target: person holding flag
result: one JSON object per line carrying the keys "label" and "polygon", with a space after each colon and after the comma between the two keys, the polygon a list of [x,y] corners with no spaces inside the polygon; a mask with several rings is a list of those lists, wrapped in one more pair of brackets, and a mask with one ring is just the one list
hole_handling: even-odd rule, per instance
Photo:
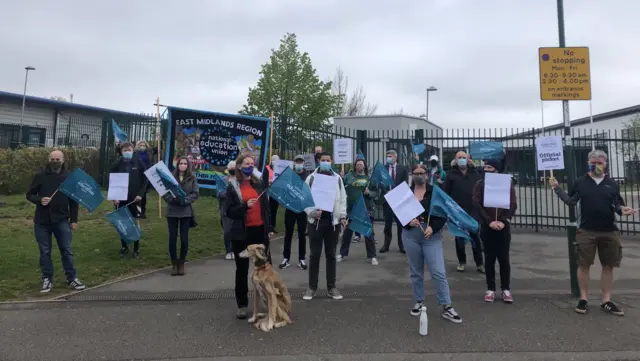
{"label": "person holding flag", "polygon": [[432,155],[429,159],[429,164],[428,181],[429,185],[433,186],[438,185],[442,187],[446,179],[446,174],[439,163],[439,159],[436,155]]}
{"label": "person holding flag", "polygon": [[250,259],[238,256],[251,244],[264,244],[267,254],[267,260],[271,264],[270,240],[273,235],[271,227],[268,197],[264,194],[266,188],[261,179],[254,174],[254,167],[255,163],[253,157],[247,154],[242,154],[236,161],[236,180],[230,180],[226,194],[226,205],[225,214],[231,220],[229,233],[232,245],[236,267],[235,276],[235,294],[237,306],[236,318],[245,320],[248,316],[248,280]]}
{"label": "person holding flag", "polygon": [[[289,209],[285,209],[285,233],[283,249],[283,259],[279,266],[280,269],[284,269],[290,267],[291,252],[292,242],[294,230],[294,226],[297,226],[298,244],[298,267],[303,270],[307,270],[306,257],[306,229],[307,219],[306,214],[304,211],[296,213]],[[294,164],[293,169],[296,175],[304,182],[309,174],[304,168],[304,155],[296,155],[294,159]],[[275,198],[270,197],[270,201],[277,202]]]}
{"label": "person holding flag", "polygon": [[[133,158],[134,150],[132,143],[126,142],[121,144],[120,149],[121,153],[121,157],[112,164],[110,168],[110,173],[125,173],[129,174],[128,194],[126,200],[114,200],[113,202],[116,209],[126,206],[135,218],[139,218],[142,210],[139,205],[148,187],[148,179],[144,173],[146,169],[138,157]],[[127,242],[123,239],[121,239],[120,257],[124,257],[128,254],[129,250]],[[135,241],[133,255],[135,259],[140,259],[139,248],[139,241]]]}
{"label": "person holding flag", "polygon": [[454,323],[461,323],[462,319],[451,305],[451,295],[446,273],[443,251],[443,229],[447,219],[430,213],[433,187],[427,183],[427,169],[425,165],[415,163],[412,167],[412,182],[411,189],[425,211],[418,217],[403,227],[402,236],[406,251],[410,271],[410,275],[414,296],[416,302],[409,314],[419,316],[425,301],[424,276],[425,263],[435,284],[437,301],[442,307],[442,317]]}
{"label": "person holding flag", "polygon": [[[513,183],[510,189],[510,209],[488,208],[484,206],[485,179],[484,177],[475,184],[472,198],[480,228],[480,237],[482,241],[485,255],[485,272],[487,288],[484,298],[486,302],[494,302],[496,295],[495,266],[496,260],[499,264],[500,270],[500,280],[502,292],[502,300],[506,303],[513,303],[513,298],[510,288],[511,266],[509,257],[511,237],[510,222],[517,209],[517,199]],[[484,173],[501,173],[503,163],[502,159],[489,159],[483,160],[484,166]]]}
{"label": "person holding flag", "polygon": [[72,231],[77,228],[79,208],[78,203],[62,192],[57,191],[69,175],[64,165],[64,156],[61,151],[57,150],[50,153],[49,162],[46,167],[35,175],[26,194],[26,199],[36,205],[35,215],[33,220],[35,236],[40,254],[40,266],[42,274],[42,286],[40,292],[45,293],[49,292],[53,286],[53,276],[54,270],[51,258],[52,240],[52,234],[56,239],[68,285],[71,289],[80,290],[85,289],[85,285],[77,278],[71,246],[72,238]]}
{"label": "person holding flag", "polygon": [[[377,196],[377,192],[374,185],[370,184],[369,174],[367,165],[364,159],[357,159],[354,165],[355,172],[349,172],[344,179],[344,185],[347,198],[347,214],[349,219],[356,203],[362,194],[364,196],[366,217],[373,221],[372,213],[373,207],[373,201]],[[340,252],[337,256],[337,262],[341,262],[348,257],[353,231],[350,227],[346,227],[343,232],[343,236],[341,242]],[[372,265],[378,265],[376,254],[374,235],[373,232],[370,236],[364,235],[365,241],[366,255]]]}

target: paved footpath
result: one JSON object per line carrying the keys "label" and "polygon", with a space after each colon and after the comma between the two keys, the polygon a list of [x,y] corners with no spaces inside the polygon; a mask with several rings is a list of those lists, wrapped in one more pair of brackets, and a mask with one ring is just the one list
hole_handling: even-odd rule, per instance
{"label": "paved footpath", "polygon": [[[233,360],[237,361],[346,360],[640,360],[640,241],[630,241],[625,244],[623,267],[616,273],[615,298],[625,310],[626,317],[611,316],[598,309],[598,280],[592,282],[592,308],[586,316],[573,313],[574,301],[568,294],[568,270],[566,238],[561,235],[549,235],[516,233],[512,242],[512,258],[514,305],[483,303],[484,277],[472,267],[465,273],[455,272],[456,258],[452,240],[447,236],[445,252],[454,305],[465,321],[457,325],[440,318],[431,280],[427,284],[430,329],[427,338],[418,335],[418,319],[409,315],[412,299],[405,256],[392,247],[392,251],[379,257],[380,265],[372,266],[365,261],[364,243],[352,244],[351,257],[338,265],[338,284],[346,298],[337,302],[321,296],[309,302],[301,301],[300,296],[307,283],[307,273],[295,267],[280,271],[294,298],[293,309],[294,324],[268,333],[256,330],[243,321],[236,320],[233,293],[233,262],[217,258],[188,264],[186,277],[171,277],[165,270],[138,278],[86,291],[56,302],[26,303],[0,306],[0,360],[58,361],[85,360]],[[273,252],[274,262],[281,261],[281,241],[276,241]],[[596,265],[591,276],[598,279],[599,269]],[[325,285],[322,267],[320,286]]]}

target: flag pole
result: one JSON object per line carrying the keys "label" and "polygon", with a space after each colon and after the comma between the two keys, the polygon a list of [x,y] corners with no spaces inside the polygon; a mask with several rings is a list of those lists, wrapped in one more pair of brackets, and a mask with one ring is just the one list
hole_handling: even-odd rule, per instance
{"label": "flag pole", "polygon": [[270,121],[271,129],[270,127],[269,146],[269,158],[267,162],[267,164],[270,162],[273,154],[273,136],[274,122],[273,124],[274,117],[274,113],[272,110],[270,117]]}
{"label": "flag pole", "polygon": [[[160,116],[161,118],[160,111],[160,100],[158,96],[156,99],[156,139],[157,143],[158,161],[160,161],[162,157],[161,154],[161,135]],[[162,198],[158,192],[158,214],[159,218],[162,218]]]}

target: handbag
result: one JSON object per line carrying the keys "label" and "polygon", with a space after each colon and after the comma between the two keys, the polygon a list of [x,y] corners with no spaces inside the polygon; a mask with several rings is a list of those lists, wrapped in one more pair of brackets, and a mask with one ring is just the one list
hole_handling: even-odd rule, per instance
{"label": "handbag", "polygon": [[197,227],[198,224],[196,216],[192,206],[191,207],[191,211],[192,215],[190,219],[190,223],[189,226],[190,228],[194,228]]}

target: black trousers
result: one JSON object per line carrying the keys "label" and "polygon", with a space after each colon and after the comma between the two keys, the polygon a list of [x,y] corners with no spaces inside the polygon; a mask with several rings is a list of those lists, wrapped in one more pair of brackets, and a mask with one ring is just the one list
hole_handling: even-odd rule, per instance
{"label": "black trousers", "polygon": [[505,224],[505,228],[499,231],[495,231],[487,226],[483,225],[481,228],[480,235],[484,247],[487,290],[496,291],[495,270],[496,259],[499,264],[500,270],[500,281],[502,290],[510,290],[510,281],[511,271],[509,254],[511,238],[510,226]]}
{"label": "black trousers", "polygon": [[257,227],[247,227],[245,233],[245,239],[241,240],[232,240],[232,248],[234,253],[236,269],[235,274],[235,295],[238,308],[248,307],[248,283],[250,260],[249,258],[242,258],[238,255],[246,249],[249,244],[264,244],[267,250],[268,260],[271,264],[271,260],[269,246],[269,241],[266,236],[264,226],[259,226]]}
{"label": "black trousers", "polygon": [[[140,215],[137,209],[138,204],[137,203],[133,203],[127,206],[132,216],[137,219]],[[117,209],[124,207],[129,202],[121,201],[120,201],[118,205],[114,208]],[[133,242],[134,244],[134,252],[138,252],[139,250],[139,244],[140,240]],[[121,244],[122,248],[127,248],[128,250],[128,243],[123,239],[121,239]]]}
{"label": "black trousers", "polygon": [[[473,240],[472,247],[472,251],[474,260],[477,267],[483,265],[482,245],[480,240],[477,234],[469,234]],[[466,246],[467,240],[461,237],[455,237],[456,252],[459,264],[466,265],[467,260],[466,253]]]}
{"label": "black trousers", "polygon": [[384,242],[383,249],[388,249],[391,243],[392,237],[392,224],[395,220],[396,223],[397,235],[397,241],[399,250],[403,250],[404,248],[402,241],[402,233],[403,227],[401,223],[397,218],[393,212],[390,206],[385,202],[383,206],[384,222],[385,220],[384,231]]}
{"label": "black trousers", "polygon": [[277,212],[279,207],[279,203],[274,199],[273,198],[269,198],[270,213],[272,230],[276,230]]}
{"label": "black trousers", "polygon": [[310,255],[309,270],[309,288],[317,291],[319,279],[319,275],[320,257],[322,253],[323,244],[324,245],[326,264],[326,273],[327,289],[329,290],[336,287],[336,249],[341,225],[332,225],[332,217],[324,217],[319,220],[319,224],[309,224],[308,227]]}
{"label": "black trousers", "polygon": [[299,260],[305,260],[306,256],[306,235],[307,217],[306,212],[296,213],[286,208],[285,215],[285,231],[283,255],[283,259],[291,260],[291,251],[294,228],[297,224],[298,248],[298,256]]}
{"label": "black trousers", "polygon": [[[177,260],[184,261],[186,258],[188,250],[188,238],[191,221],[191,217],[184,217],[180,218],[174,217],[168,217],[167,219],[169,236],[169,252],[172,260]],[[178,233],[180,236],[180,254],[178,259],[177,250],[177,243]]]}

